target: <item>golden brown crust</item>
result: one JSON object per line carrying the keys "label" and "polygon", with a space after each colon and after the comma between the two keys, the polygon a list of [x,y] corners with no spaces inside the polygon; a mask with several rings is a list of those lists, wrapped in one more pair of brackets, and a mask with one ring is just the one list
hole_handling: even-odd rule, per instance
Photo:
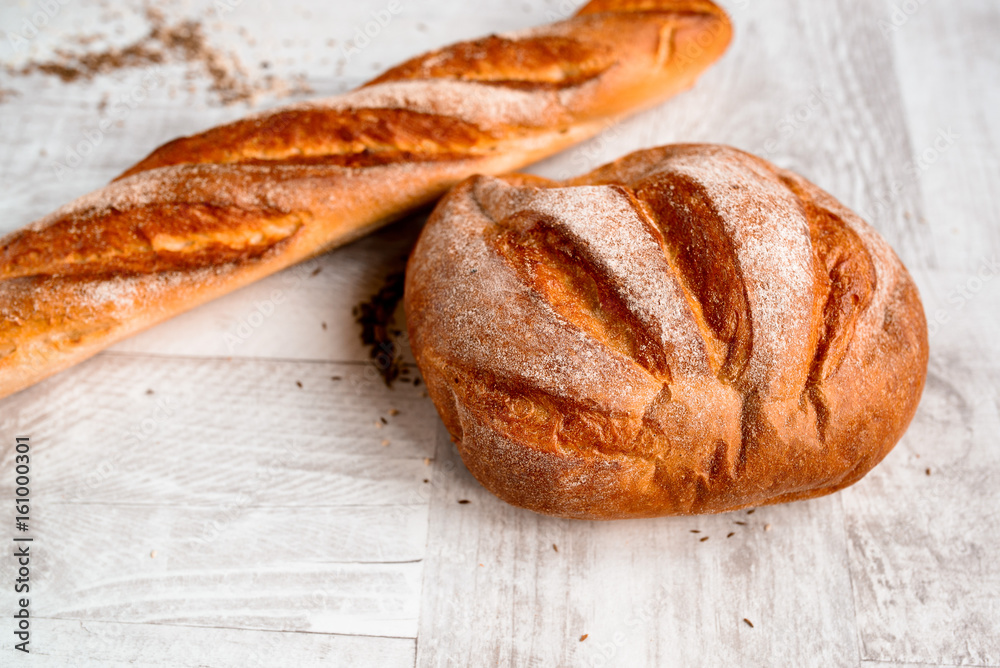
{"label": "golden brown crust", "polygon": [[451,79],[510,85],[526,88],[544,87],[563,88],[577,85],[601,75],[614,64],[615,54],[608,45],[559,36],[514,38],[492,35],[478,40],[457,44],[413,59],[391,69],[368,84],[373,85],[393,81],[416,79]]}
{"label": "golden brown crust", "polygon": [[566,183],[519,177],[474,177],[460,184],[439,203],[414,250],[407,273],[406,306],[413,350],[434,401],[472,474],[502,499],[536,511],[573,518],[602,519],[716,512],[823,495],[854,483],[884,457],[905,431],[920,399],[928,361],[926,324],[916,287],[892,250],[866,223],[807,180],[733,148],[710,145],[677,145],[637,152]]}
{"label": "golden brown crust", "polygon": [[0,396],[19,390],[135,332],[329,248],[340,245],[437,198],[458,181],[476,173],[504,173],[541,159],[596,133],[615,117],[652,105],[684,89],[725,50],[730,38],[729,20],[714,4],[663,0],[652,5],[613,0],[585,7],[581,15],[536,29],[459,44],[409,61],[347,95],[274,110],[167,143],[124,173],[111,184],[0,240]]}

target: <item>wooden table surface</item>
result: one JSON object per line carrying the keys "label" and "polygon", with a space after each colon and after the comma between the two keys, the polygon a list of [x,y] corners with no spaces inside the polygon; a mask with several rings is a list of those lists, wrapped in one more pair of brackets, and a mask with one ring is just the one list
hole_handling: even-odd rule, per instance
{"label": "wooden table surface", "polygon": [[[922,403],[908,434],[882,464],[855,487],[822,499],[718,516],[598,523],[552,519],[507,506],[480,487],[462,466],[421,386],[384,387],[367,361],[351,311],[401,265],[421,221],[406,221],[185,315],[0,403],[0,663],[4,666],[697,666],[1000,666],[1000,279],[1000,46],[1000,4],[993,0],[826,0],[729,0],[736,36],[730,52],[689,92],[531,170],[555,178],[578,173],[635,149],[677,141],[719,141],[758,153],[813,180],[870,220],[898,251],[920,287],[932,329],[930,370]],[[166,63],[149,86],[144,68],[116,71],[82,82],[64,83],[51,77],[0,74],[0,231],[11,231],[100,186],[162,142],[247,114],[248,105],[221,106],[196,67]],[[451,41],[544,23],[573,11],[569,0],[300,2],[201,0],[161,4],[167,22],[198,17],[211,44],[238,54],[250,77],[303,75],[313,94],[263,94],[253,108],[346,91],[397,61]],[[61,48],[86,49],[73,36],[101,33],[124,44],[149,30],[140,7],[75,0],[23,1],[0,8],[3,63],[17,67]],[[14,651],[14,438],[32,438],[31,654]],[[391,18],[356,52],[349,48],[373,13]],[[42,12],[48,17],[24,44],[11,38]]]}

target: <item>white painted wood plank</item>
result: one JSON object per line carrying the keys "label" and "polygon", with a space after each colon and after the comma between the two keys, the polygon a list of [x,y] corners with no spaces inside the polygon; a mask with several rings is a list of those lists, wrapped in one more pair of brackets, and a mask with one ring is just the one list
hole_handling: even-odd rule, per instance
{"label": "white painted wood plank", "polygon": [[909,126],[914,148],[913,164],[920,177],[926,220],[922,221],[934,241],[942,267],[972,271],[982,253],[1000,251],[1000,201],[996,196],[1000,178],[1000,120],[996,111],[1000,106],[1000,42],[995,38],[1000,30],[1000,6],[989,0],[976,0],[962,3],[960,10],[946,3],[920,2],[916,11],[896,12],[888,3],[884,10],[886,38],[894,45],[901,87],[909,110]]}
{"label": "white painted wood plank", "polygon": [[[217,627],[405,637],[415,637],[426,517],[423,507],[389,507],[376,512],[364,508],[352,518],[347,512],[320,508],[285,509],[227,508],[61,506],[35,503],[33,517],[31,610],[34,616],[68,619],[161,623]],[[13,610],[15,597],[7,590],[0,596],[4,609]],[[0,569],[5,578],[14,578],[12,560],[5,560]],[[4,512],[5,525],[14,521]]]}
{"label": "white painted wood plank", "polygon": [[[952,664],[930,663],[917,663],[899,662],[893,661],[889,662],[881,661],[862,661],[860,664],[861,668],[951,668],[958,665],[969,665],[967,664]],[[996,666],[981,664],[976,668],[999,668]]]}
{"label": "white painted wood plank", "polygon": [[903,660],[918,663],[989,665],[1000,663],[1000,567],[993,556],[1000,551],[1000,452],[996,443],[1000,427],[1000,399],[996,391],[999,372],[994,359],[972,358],[939,347],[932,359],[922,406],[905,438],[891,455],[856,487],[843,493],[863,657],[883,661]]}
{"label": "white painted wood plank", "polygon": [[[289,561],[273,567],[249,564],[241,568],[199,569],[137,575],[93,573],[87,586],[48,602],[43,591],[35,596],[38,616],[101,621],[121,621],[250,629],[402,637],[415,638],[422,564],[418,563],[392,564],[311,564]],[[294,542],[285,549],[294,555]]]}
{"label": "white painted wood plank", "polygon": [[[267,628],[286,622],[290,615],[296,619],[322,614],[332,599],[372,608],[372,592],[356,593],[358,583],[369,583],[376,590],[380,582],[410,582],[425,550],[426,510],[423,506],[324,508],[261,508],[236,502],[218,507],[175,507],[76,505],[36,503],[33,512],[31,596],[33,614],[101,619],[105,608],[126,604],[128,615],[111,618],[127,621],[165,606],[160,599],[167,589],[181,597],[207,598],[201,588],[216,592],[223,576],[251,568],[279,583],[291,579],[299,569],[329,569],[329,582],[308,592],[290,613],[282,603],[269,612],[276,618]],[[395,618],[403,604],[380,601],[376,608]],[[267,606],[267,587],[257,587],[250,593]],[[417,598],[416,584],[393,593]],[[4,590],[2,602],[12,608],[16,597]],[[370,614],[364,628],[378,631],[377,620]],[[221,613],[200,623],[224,625]],[[349,620],[338,627],[355,630],[360,620]],[[217,594],[214,604],[221,607],[225,596]],[[301,628],[301,620],[288,628]],[[5,525],[13,521],[4,513]]]}
{"label": "white painted wood plank", "polygon": [[[94,573],[121,574],[128,572],[154,573],[232,567],[253,564],[263,567],[276,567],[291,560],[303,564],[388,564],[420,561],[426,546],[426,506],[316,507],[260,507],[251,496],[223,506],[171,506],[38,503],[32,534],[37,542],[44,544],[45,557],[35,571],[38,578],[61,590],[78,586]],[[117,549],[97,552],[92,549],[94,536],[114,542]],[[87,571],[75,570],[75,564],[88,563]]]}
{"label": "white painted wood plank", "polygon": [[778,507],[713,516],[599,523],[559,520],[512,507],[490,495],[469,474],[443,432],[435,474],[435,485],[418,649],[419,666],[490,664],[524,666],[574,665],[613,666],[753,665],[802,666],[822,656],[821,665],[856,665],[858,658],[844,536],[837,497]]}
{"label": "white painted wood plank", "polygon": [[[364,365],[242,360],[202,360],[103,355],[0,403],[5,433],[27,433],[33,438],[36,472],[45,482],[35,490],[39,499],[107,504],[218,504],[230,502],[237,495],[255,494],[265,506],[423,503],[420,490],[427,472],[424,458],[432,456],[436,413],[420,387],[399,382],[390,390]],[[3,443],[3,461],[12,462],[13,446]],[[0,494],[11,492],[12,479],[0,479]]]}
{"label": "white painted wood plank", "polygon": [[71,665],[75,668],[131,668],[135,666],[149,666],[159,668],[190,668],[208,666],[215,668],[261,668],[281,665],[298,666],[330,666],[348,668],[408,668],[414,664],[415,644],[413,639],[206,628],[170,625],[77,621],[37,618],[33,622],[34,634],[30,654],[14,653],[8,638],[3,639],[0,652],[18,665],[60,668]]}
{"label": "white painted wood plank", "polygon": [[[254,360],[200,360],[104,355],[0,403],[4,436],[0,456],[5,472],[13,467],[12,433],[31,435],[32,486],[36,589],[32,606],[36,615],[70,619],[143,622],[406,637],[415,637],[425,539],[428,465],[438,420],[422,389],[399,382],[391,391],[363,365]],[[2,476],[0,496],[13,499],[13,477]],[[13,506],[2,507],[3,525],[13,526]],[[0,559],[0,572],[10,576],[13,561]],[[0,595],[6,610],[13,605],[11,592]]]}
{"label": "white painted wood plank", "polygon": [[[34,502],[32,516],[31,609],[34,616],[68,619],[139,622],[326,633],[415,637],[427,513],[424,507],[331,508],[263,508],[240,505],[239,500],[216,507],[64,505]],[[14,595],[6,590],[0,596],[4,609],[14,609]],[[12,560],[4,560],[0,570],[6,578],[14,578]],[[12,525],[13,515],[4,510],[4,524]]]}
{"label": "white painted wood plank", "polygon": [[924,665],[997,665],[1000,661],[1000,566],[992,556],[1000,549],[1000,478],[997,345],[995,332],[1000,323],[1000,281],[992,280],[1000,271],[997,263],[999,210],[995,194],[1000,183],[1000,119],[990,111],[999,100],[1000,61],[994,36],[1000,27],[1000,11],[994,2],[972,2],[956,8],[923,2],[904,11],[887,3],[883,11],[884,39],[893,44],[914,147],[913,170],[919,178],[925,216],[911,223],[926,230],[934,244],[937,263],[947,271],[915,269],[932,329],[930,375],[920,411],[903,442],[863,483],[843,493],[863,659],[908,662]]}
{"label": "white painted wood plank", "polygon": [[[117,525],[102,533],[90,532],[95,522],[82,521],[79,529],[51,535],[42,520],[33,543],[32,616],[83,620],[164,623],[198,626],[415,638],[422,567],[420,560],[372,561],[379,553],[399,557],[401,537],[390,538],[384,533],[366,545],[356,534],[337,534],[338,525],[320,526],[302,520],[305,512],[288,512],[282,531],[255,541],[253,532],[241,531],[250,541],[238,542],[241,526],[223,526],[221,537],[201,542],[184,520],[198,520],[200,515],[182,507],[145,514],[158,522]],[[416,537],[426,525],[423,512],[394,507],[385,513],[387,518],[364,529],[370,531],[387,530],[408,521],[402,531]],[[15,575],[11,560],[4,560],[0,573],[11,582]],[[0,598],[6,610],[13,610],[16,597],[6,590]],[[80,518],[82,512],[100,513],[102,508],[93,506],[64,515]],[[128,518],[119,508],[107,513],[110,519]],[[43,503],[36,505],[35,516],[52,510]],[[359,561],[341,561],[346,552],[364,558]],[[261,511],[246,511],[248,521],[260,516]],[[315,519],[329,514],[310,508]],[[258,529],[275,529],[265,522]]]}

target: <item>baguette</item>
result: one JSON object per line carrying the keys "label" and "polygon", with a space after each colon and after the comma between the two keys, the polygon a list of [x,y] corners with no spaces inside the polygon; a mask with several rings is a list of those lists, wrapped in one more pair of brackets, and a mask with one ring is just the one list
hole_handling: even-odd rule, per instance
{"label": "baguette", "polygon": [[892,449],[913,417],[925,382],[928,358],[927,326],[916,286],[890,246],[858,216],[804,178],[734,148],[712,145],[676,145],[640,151],[564,184],[527,176],[472,177],[443,197],[422,232],[408,265],[404,298],[411,346],[431,396],[472,475],[501,499],[538,512],[578,519],[610,519],[721,512],[824,495],[857,482]]}
{"label": "baguette", "polygon": [[474,173],[497,174],[517,169],[591,136],[618,117],[655,104],[688,87],[726,49],[732,32],[725,13],[708,0],[594,0],[566,21],[515,33],[460,43],[407,61],[347,95],[277,109],[165,144],[103,188],[2,239],[0,263],[0,396],[11,394],[88,357],[130,335],[310,257],[346,243],[436,199],[451,186]]}

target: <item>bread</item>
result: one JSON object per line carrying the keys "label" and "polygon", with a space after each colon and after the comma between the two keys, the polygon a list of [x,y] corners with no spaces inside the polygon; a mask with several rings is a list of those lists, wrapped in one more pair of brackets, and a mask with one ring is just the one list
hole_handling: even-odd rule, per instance
{"label": "bread", "polygon": [[431,396],[468,469],[488,489],[507,502],[542,513],[580,519],[607,519],[721,512],[820,496],[856,483],[889,452],[910,423],[923,388],[928,356],[926,323],[916,287],[892,249],[868,224],[809,181],[736,149],[713,145],[676,145],[636,152],[579,178],[559,183],[531,176],[473,177],[459,184],[437,205],[414,250],[407,269],[405,302],[411,345]]}
{"label": "bread", "polygon": [[451,186],[472,173],[507,173],[593,135],[620,116],[655,104],[685,88],[725,50],[731,35],[726,14],[707,0],[595,0],[566,21],[505,36],[492,36],[438,50],[399,65],[357,90],[340,97],[278,109],[173,141],[161,147],[105,187],[0,240],[0,396],[5,396],[92,355],[120,339],[356,237],[436,199]]}

